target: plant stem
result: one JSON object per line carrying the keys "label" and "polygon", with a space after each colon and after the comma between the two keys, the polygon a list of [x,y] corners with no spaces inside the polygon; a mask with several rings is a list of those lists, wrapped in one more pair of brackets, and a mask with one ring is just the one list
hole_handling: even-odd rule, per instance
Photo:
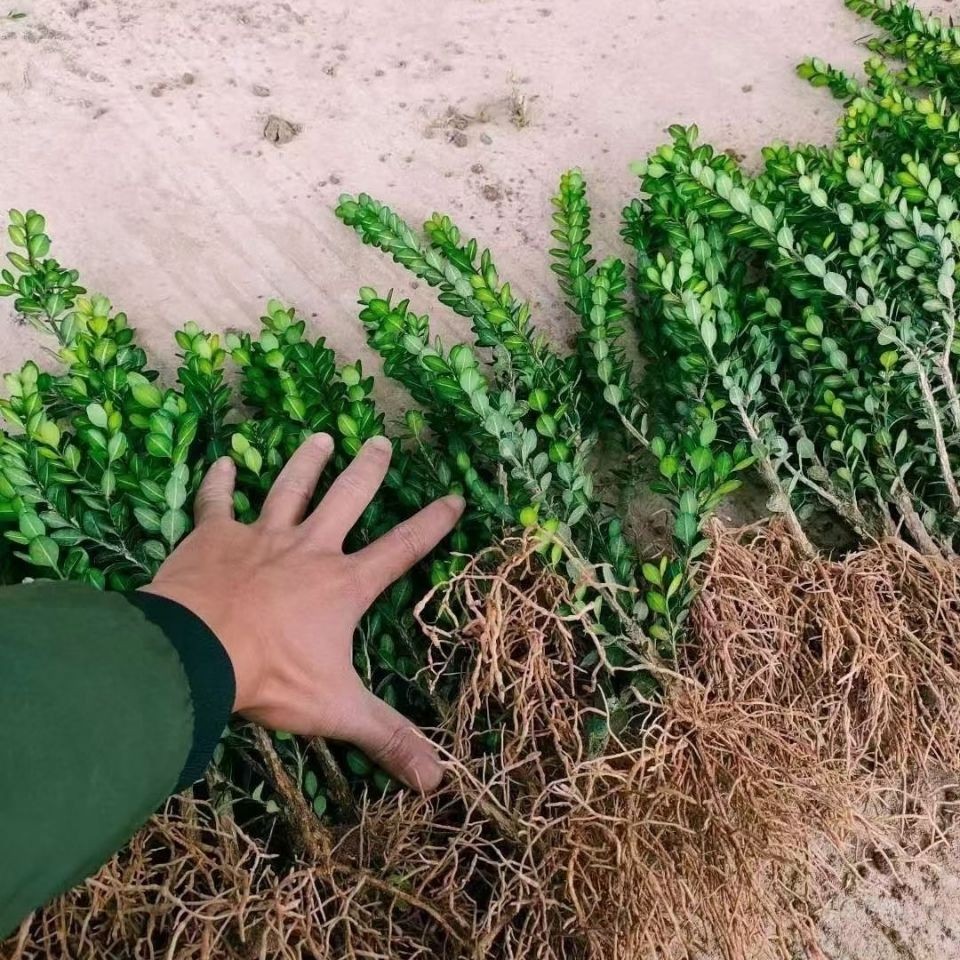
{"label": "plant stem", "polygon": [[284,817],[300,844],[300,853],[305,855],[314,863],[324,862],[329,857],[329,843],[319,828],[319,821],[307,802],[299,786],[292,778],[278,755],[270,736],[261,726],[253,725],[252,729],[256,746],[266,762],[269,774],[275,788],[283,800],[282,809]]}
{"label": "plant stem", "polygon": [[[767,455],[758,456],[757,465],[761,476],[772,495],[777,501],[779,508],[777,512],[782,514],[789,530],[805,554],[809,556],[815,556],[817,551],[805,533],[790,501],[789,492],[785,490],[776,470]],[[763,443],[753,422],[742,403],[733,404],[738,412],[743,426],[755,450],[763,447]]]}
{"label": "plant stem", "polygon": [[334,804],[341,815],[350,815],[356,812],[355,800],[349,784],[340,767],[337,763],[325,739],[319,736],[312,738],[309,742],[309,747],[316,757],[320,764]]}
{"label": "plant stem", "polygon": [[891,490],[903,521],[910,535],[914,540],[919,550],[924,554],[933,555],[941,554],[942,552],[930,535],[916,511],[910,499],[909,494],[901,480],[898,477],[899,490],[895,489]]}
{"label": "plant stem", "polygon": [[926,371],[915,353],[911,353],[910,357],[917,369],[917,378],[934,434],[935,444],[941,471],[954,513],[960,513],[960,492],[953,474],[939,413]]}
{"label": "plant stem", "polygon": [[943,351],[937,361],[937,368],[947,393],[955,432],[960,433],[960,400],[950,364],[956,332],[956,317],[954,301],[951,296],[948,303],[948,309],[942,313],[947,329]]}

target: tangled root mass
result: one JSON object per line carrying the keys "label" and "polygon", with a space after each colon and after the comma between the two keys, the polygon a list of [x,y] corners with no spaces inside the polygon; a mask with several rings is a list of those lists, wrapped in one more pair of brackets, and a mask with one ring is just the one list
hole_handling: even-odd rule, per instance
{"label": "tangled root mass", "polygon": [[432,650],[428,680],[458,678],[460,692],[436,733],[450,764],[444,788],[429,798],[397,793],[365,804],[358,824],[334,829],[292,866],[269,855],[228,816],[179,798],[91,880],[36,915],[0,951],[3,957],[278,958],[604,958],[786,958],[797,942],[815,943],[815,910],[851,873],[851,861],[866,843],[891,845],[904,836],[903,805],[892,804],[925,770],[956,770],[960,737],[960,682],[955,650],[960,633],[960,570],[892,541],[838,561],[805,558],[782,530],[769,526],[737,533],[716,529],[688,645],[678,652],[678,670],[660,675],[661,695],[642,723],[619,724],[589,665],[589,630],[572,608],[569,581],[541,566],[528,544],[509,543],[478,558],[421,609]]}

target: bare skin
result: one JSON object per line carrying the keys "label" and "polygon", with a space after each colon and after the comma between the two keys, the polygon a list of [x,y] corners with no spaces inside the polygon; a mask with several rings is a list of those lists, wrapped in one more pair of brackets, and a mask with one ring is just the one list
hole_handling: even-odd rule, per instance
{"label": "bare skin", "polygon": [[195,502],[196,528],[168,557],[146,590],[179,602],[200,617],[220,639],[232,662],[236,680],[235,711],[265,727],[352,742],[394,776],[413,788],[428,791],[438,786],[443,772],[434,747],[412,723],[364,687],[352,663],[352,638],[360,618],[377,596],[449,534],[463,511],[463,499],[453,496],[437,500],[372,544],[353,554],[343,553],[343,541],[381,485],[390,461],[390,443],[382,437],[369,441],[308,517],[307,508],[334,445],[328,434],[317,434],[306,441],[285,466],[269,493],[259,520],[248,526],[235,521],[232,508],[235,468],[229,457],[216,462],[205,477]]}

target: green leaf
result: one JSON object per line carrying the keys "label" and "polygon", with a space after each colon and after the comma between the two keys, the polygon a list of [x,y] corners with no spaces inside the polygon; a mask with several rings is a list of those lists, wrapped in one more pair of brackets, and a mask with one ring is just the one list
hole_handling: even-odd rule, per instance
{"label": "green leaf", "polygon": [[807,271],[812,275],[821,279],[825,277],[827,272],[825,263],[820,257],[814,254],[809,254],[804,257],[804,265]]}
{"label": "green leaf", "polygon": [[82,455],[80,449],[76,446],[70,443],[63,452],[63,458],[65,463],[70,470],[76,471],[80,464]]}
{"label": "green leaf", "polygon": [[92,428],[83,431],[83,435],[87,441],[88,445],[93,449],[99,451],[105,451],[107,446],[107,438],[104,432],[98,429]]}
{"label": "green leaf", "polygon": [[700,445],[704,447],[709,447],[714,441],[717,435],[718,426],[715,420],[710,419],[704,421],[701,425],[699,436]]}
{"label": "green leaf", "polygon": [[885,351],[879,358],[882,367],[886,370],[892,369],[897,363],[899,359],[899,354],[895,351]]}
{"label": "green leaf", "polygon": [[763,230],[769,234],[774,234],[777,228],[776,221],[772,212],[769,208],[759,203],[755,203],[751,210],[751,215],[754,222]]}
{"label": "green leaf", "polygon": [[679,541],[687,547],[696,540],[699,532],[699,525],[696,516],[685,512],[679,514],[676,519],[674,529],[674,534]]}
{"label": "green leaf", "polygon": [[134,399],[139,405],[148,409],[156,409],[161,407],[163,400],[163,396],[160,390],[154,384],[147,382],[133,385],[131,391]]}
{"label": "green leaf", "polygon": [[707,470],[712,465],[713,459],[712,453],[708,448],[702,447],[697,447],[688,454],[688,459],[696,474],[700,474]]}
{"label": "green leaf", "polygon": [[187,492],[188,470],[184,465],[178,465],[173,469],[164,489],[164,500],[171,511],[178,511],[186,501]]}
{"label": "green leaf", "polygon": [[160,522],[160,533],[171,547],[177,543],[189,529],[189,517],[180,509],[168,509],[162,516]]}
{"label": "green leaf", "polygon": [[159,504],[164,502],[164,491],[156,481],[148,479],[140,480],[139,487],[145,497],[155,503]]}
{"label": "green leaf", "polygon": [[711,319],[706,319],[701,323],[700,330],[701,338],[708,352],[712,352],[717,340],[717,331],[715,325]]}
{"label": "green leaf", "polygon": [[61,546],[68,547],[74,546],[82,542],[86,538],[82,532],[71,527],[64,527],[53,530],[50,535],[52,539]]}
{"label": "green leaf", "polygon": [[847,292],[847,281],[842,275],[829,271],[823,279],[823,285],[825,290],[829,293],[839,297],[845,297]]}
{"label": "green leaf", "polygon": [[306,405],[302,398],[297,396],[288,396],[283,399],[282,407],[292,419],[301,423],[305,421],[306,417]]}
{"label": "green leaf", "polygon": [[102,430],[106,430],[108,425],[108,416],[106,411],[102,405],[98,403],[89,403],[85,410],[86,414],[92,425]]}
{"label": "green leaf", "polygon": [[82,576],[89,568],[89,556],[86,551],[81,548],[75,547],[69,550],[62,566],[62,572],[65,578],[70,579],[76,579]]}
{"label": "green leaf", "polygon": [[52,538],[45,536],[38,536],[30,541],[28,548],[29,560],[37,566],[56,569],[58,561],[60,549],[57,543]]}
{"label": "green leaf", "polygon": [[157,433],[151,433],[146,436],[145,446],[148,453],[152,456],[162,459],[170,459],[173,451],[173,440],[169,437],[163,434]]}
{"label": "green leaf", "polygon": [[262,456],[258,450],[251,446],[246,451],[243,456],[243,462],[247,469],[258,476],[262,466]]}
{"label": "green leaf", "polygon": [[32,511],[24,511],[19,518],[19,531],[26,537],[31,539],[43,536],[46,532],[46,528],[44,524],[36,513]]}
{"label": "green leaf", "polygon": [[160,564],[168,556],[168,550],[160,541],[154,540],[147,540],[140,546],[144,556],[149,560],[153,560]]}
{"label": "green leaf", "polygon": [[38,441],[54,449],[58,447],[60,440],[60,430],[54,422],[49,420],[43,420],[37,429],[36,433],[36,437]]}
{"label": "green leaf", "polygon": [[103,516],[92,510],[88,510],[83,513],[81,524],[82,529],[87,535],[93,539],[103,539],[105,535],[105,529],[104,524],[108,520]]}
{"label": "green leaf", "polygon": [[44,234],[40,233],[29,237],[27,246],[31,256],[37,259],[45,257],[49,251],[50,247],[50,239]]}
{"label": "green leaf", "polygon": [[649,591],[646,595],[645,599],[648,607],[656,613],[663,615],[667,614],[668,608],[666,599],[662,593],[655,591]]}
{"label": "green leaf", "polygon": [[693,560],[707,552],[711,548],[712,541],[707,538],[702,538],[692,545],[688,553],[688,559]]}
{"label": "green leaf", "polygon": [[159,512],[149,507],[135,507],[133,512],[136,520],[145,531],[149,533],[156,533],[160,532],[161,526],[161,516]]}
{"label": "green leaf", "polygon": [[658,623],[649,624],[648,631],[653,638],[663,642],[671,641],[671,634],[664,626]]}
{"label": "green leaf", "polygon": [[666,478],[670,478],[675,475],[679,467],[679,463],[676,457],[672,455],[667,455],[660,460],[659,467],[660,473]]}
{"label": "green leaf", "polygon": [[123,457],[127,450],[128,445],[126,436],[122,433],[118,432],[111,436],[108,442],[107,449],[108,458],[112,461]]}
{"label": "green leaf", "polygon": [[804,436],[797,439],[797,453],[800,458],[809,460],[816,458],[816,450],[812,441],[808,437]]}
{"label": "green leaf", "polygon": [[341,413],[337,419],[337,428],[342,437],[355,438],[359,436],[359,428],[355,420],[347,414]]}
{"label": "green leaf", "polygon": [[349,748],[346,753],[346,762],[348,767],[351,772],[360,777],[365,777],[372,773],[374,766],[368,758],[361,752],[353,748]]}
{"label": "green leaf", "polygon": [[645,579],[650,583],[659,586],[662,581],[661,575],[659,569],[651,563],[644,563],[642,566],[642,572]]}

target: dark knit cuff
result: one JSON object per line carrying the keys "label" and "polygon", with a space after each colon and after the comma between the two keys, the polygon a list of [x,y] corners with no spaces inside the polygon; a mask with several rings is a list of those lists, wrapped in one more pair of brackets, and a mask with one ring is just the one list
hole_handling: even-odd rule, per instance
{"label": "dark knit cuff", "polygon": [[180,775],[177,787],[178,792],[200,779],[209,764],[229,718],[235,698],[235,679],[232,664],[226,651],[216,636],[199,617],[177,602],[151,593],[138,591],[125,594],[126,599],[143,613],[148,620],[162,630],[177,652],[189,682],[194,717],[192,745]]}

